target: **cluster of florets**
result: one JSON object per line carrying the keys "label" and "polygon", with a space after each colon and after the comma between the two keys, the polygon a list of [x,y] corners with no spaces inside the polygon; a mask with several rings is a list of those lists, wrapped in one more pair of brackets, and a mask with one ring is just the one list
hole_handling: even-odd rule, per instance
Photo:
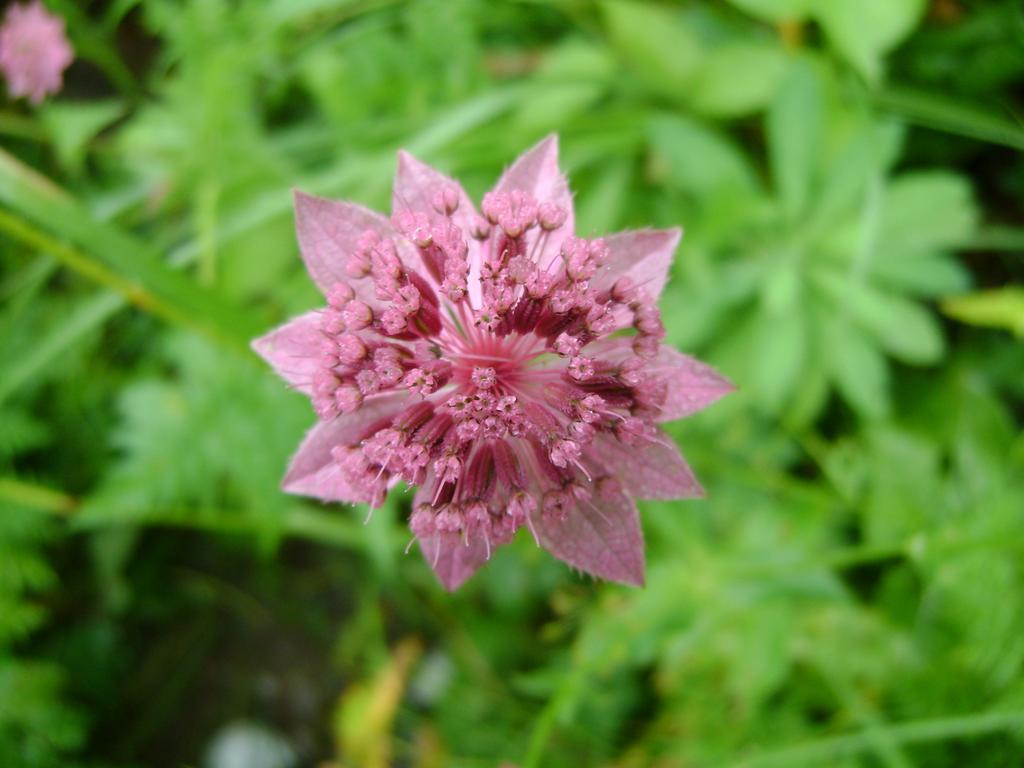
{"label": "cluster of florets", "polygon": [[6,81],[10,94],[15,97],[27,97],[32,104],[39,104],[48,93],[57,93],[63,85],[63,72],[73,61],[73,52],[66,36],[63,19],[48,12],[41,2],[36,1],[25,4],[14,3],[9,6],[0,29],[0,69]]}
{"label": "cluster of florets", "polygon": [[596,575],[637,583],[642,577],[642,540],[632,496],[654,492],[667,499],[700,492],[686,464],[655,422],[693,412],[730,390],[712,370],[661,345],[665,332],[655,301],[665,281],[679,231],[645,230],[596,240],[574,236],[571,196],[557,165],[554,139],[547,139],[513,165],[482,201],[479,215],[459,185],[405,154],[400,159],[391,220],[355,206],[297,195],[297,225],[304,256],[329,305],[258,340],[256,347],[295,385],[309,392],[321,421],[295,456],[285,489],[330,500],[363,501],[377,507],[398,482],[418,487],[409,524],[445,585],[455,587],[522,526],[557,556]]}
{"label": "cluster of florets", "polygon": [[[320,316],[324,350],[313,384],[314,406],[322,419],[357,412],[366,398],[390,391],[405,391],[422,399],[389,421],[375,425],[357,445],[335,447],[335,458],[345,478],[373,504],[380,504],[396,478],[412,485],[433,484],[432,500],[420,504],[413,517],[413,531],[437,530],[504,541],[536,513],[560,515],[570,505],[587,501],[596,470],[587,466],[585,451],[600,431],[631,445],[654,438],[659,392],[645,385],[643,358],[653,356],[664,333],[658,310],[642,290],[624,276],[602,290],[593,284],[610,256],[605,241],[566,236],[549,264],[537,259],[548,237],[566,222],[567,212],[555,203],[539,203],[525,192],[489,193],[468,234],[479,244],[481,301],[476,309],[468,304],[468,239],[451,217],[460,204],[457,190],[443,187],[431,203],[439,218],[402,210],[392,221],[405,240],[399,243],[372,230],[364,232],[344,271],[351,281],[370,281],[378,306],[359,300],[351,282],[337,282],[328,292],[328,307]],[[586,354],[586,348],[624,325],[622,317],[632,318],[634,355],[612,362]],[[400,257],[400,247],[417,250],[423,276]],[[444,317],[443,296],[461,327]]]}

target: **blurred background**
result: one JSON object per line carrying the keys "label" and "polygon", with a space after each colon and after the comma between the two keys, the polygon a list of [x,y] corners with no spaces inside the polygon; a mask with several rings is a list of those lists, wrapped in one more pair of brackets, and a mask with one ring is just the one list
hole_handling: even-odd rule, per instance
{"label": "blurred background", "polygon": [[[1007,766],[1024,764],[1024,222],[1023,13],[1017,0],[557,0],[45,0],[64,21],[76,56],[61,92],[37,106],[3,95],[0,120],[0,766],[200,766],[204,768],[590,766],[681,768],[791,766]],[[407,498],[399,493],[364,526],[365,509],[323,506],[278,492],[288,458],[315,415],[247,350],[249,339],[321,301],[298,260],[291,222],[291,187],[386,209],[398,147],[458,176],[477,198],[518,153],[552,130],[559,133],[584,235],[682,223],[687,231],[662,302],[670,343],[712,362],[738,384],[740,392],[671,430],[709,490],[707,500],[642,505],[650,566],[645,590],[593,583],[520,538],[455,595],[445,594],[409,542]]]}

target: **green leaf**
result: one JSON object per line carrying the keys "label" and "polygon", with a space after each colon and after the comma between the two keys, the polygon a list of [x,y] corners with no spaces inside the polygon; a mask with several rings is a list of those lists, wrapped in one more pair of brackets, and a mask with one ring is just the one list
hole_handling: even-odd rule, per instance
{"label": "green leaf", "polygon": [[799,303],[779,312],[763,311],[757,326],[757,342],[753,351],[754,357],[753,381],[756,388],[753,394],[764,407],[772,412],[778,411],[786,401],[790,400],[803,370],[806,356],[806,330]]}
{"label": "green leaf", "polygon": [[756,17],[769,22],[795,21],[804,18],[812,4],[813,0],[728,0],[731,4]]}
{"label": "green leaf", "polygon": [[926,171],[905,174],[892,181],[886,190],[879,234],[880,257],[899,258],[957,246],[972,236],[977,226],[978,213],[974,204],[970,184],[962,176],[944,171]]}
{"label": "green leaf", "polygon": [[830,314],[825,326],[825,347],[833,383],[849,405],[865,419],[880,419],[886,417],[890,411],[889,380],[889,369],[885,359],[867,335],[858,326],[843,318]]}
{"label": "green leaf", "polygon": [[676,116],[658,116],[650,121],[649,133],[652,149],[667,161],[670,180],[680,188],[699,197],[719,192],[732,191],[753,192],[756,188],[755,176],[741,151],[722,134],[694,120]]}
{"label": "green leaf", "polygon": [[883,54],[900,42],[914,29],[924,12],[926,5],[925,0],[827,0],[815,4],[813,12],[838,51],[870,81],[877,81],[881,74],[881,61]]}
{"label": "green leaf", "polygon": [[802,214],[808,203],[822,138],[822,104],[821,85],[816,75],[807,63],[799,61],[793,63],[766,117],[766,126],[769,160],[775,184],[785,213],[794,220]]}
{"label": "green leaf", "polygon": [[881,123],[872,121],[858,127],[827,164],[822,175],[821,186],[813,204],[813,215],[816,226],[827,228],[838,223],[863,203],[866,188],[872,177],[884,171],[899,156],[900,142],[904,132],[901,126],[892,122]]}
{"label": "green leaf", "polygon": [[892,294],[876,290],[870,286],[830,270],[822,270],[815,275],[819,283],[835,303],[838,312],[849,311],[888,353],[903,362],[919,365],[933,364],[943,357],[945,345],[940,326],[934,316],[919,304]]}
{"label": "green leaf", "polygon": [[702,61],[690,86],[688,100],[695,110],[716,117],[733,117],[747,114],[763,108],[770,102],[778,87],[787,65],[787,55],[781,47],[774,44],[754,42],[735,42],[713,49]]}
{"label": "green leaf", "polygon": [[885,286],[920,297],[940,297],[964,292],[971,284],[971,276],[967,269],[956,259],[944,255],[912,256],[904,257],[873,259],[868,271],[873,281]]}
{"label": "green leaf", "polygon": [[77,172],[82,169],[88,144],[98,133],[120,117],[124,111],[123,105],[116,101],[87,101],[78,103],[62,102],[54,102],[46,105],[40,112],[40,119],[48,132],[60,162],[70,171]]}
{"label": "green leaf", "polygon": [[702,46],[695,33],[679,13],[651,4],[629,0],[606,0],[600,4],[605,18],[605,26],[613,46],[629,66],[654,89],[663,94],[679,98],[686,96],[688,82],[698,69],[703,55]]}
{"label": "green leaf", "polygon": [[1004,288],[982,291],[963,296],[948,299],[942,303],[942,309],[945,314],[964,323],[984,327],[999,328],[1011,331],[1024,339],[1024,288],[1016,285]]}

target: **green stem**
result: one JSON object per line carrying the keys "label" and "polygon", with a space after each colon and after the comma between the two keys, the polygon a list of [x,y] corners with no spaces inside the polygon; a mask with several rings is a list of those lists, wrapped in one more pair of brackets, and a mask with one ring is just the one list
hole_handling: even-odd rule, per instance
{"label": "green stem", "polygon": [[47,134],[37,122],[29,117],[3,111],[0,115],[0,134],[38,142],[48,142]]}
{"label": "green stem", "polygon": [[113,288],[144,309],[199,331],[229,347],[248,353],[248,343],[265,327],[261,320],[210,291],[201,288],[187,278],[168,267],[163,254],[147,242],[95,217],[90,211],[50,180],[6,152],[0,150],[0,201],[15,213],[3,213],[3,226],[14,235],[44,250],[48,250],[84,274]]}
{"label": "green stem", "polygon": [[873,100],[879,108],[892,113],[915,125],[1021,150],[1024,146],[1024,130],[1019,123],[992,112],[982,107],[932,92],[902,87],[890,87],[872,95]]}
{"label": "green stem", "polygon": [[27,222],[0,209],[0,229],[36,250],[52,255],[68,267],[90,280],[113,290],[138,308],[175,324],[195,327],[192,318],[165,302],[142,286],[109,269],[83,252],[60,242]]}
{"label": "green stem", "polygon": [[961,244],[961,248],[972,250],[1013,251],[1024,253],[1024,229],[1019,228],[994,226],[981,229],[967,241]]}
{"label": "green stem", "polygon": [[541,766],[546,748],[557,721],[565,709],[572,701],[584,680],[586,673],[586,666],[581,663],[575,663],[572,668],[562,679],[561,683],[543,708],[535,722],[531,733],[526,755],[523,762],[523,768],[537,768]]}
{"label": "green stem", "polygon": [[[996,712],[920,720],[886,726],[888,738],[901,745],[937,742],[974,737],[996,732],[1021,729],[1024,725],[1024,711]],[[867,729],[853,733],[812,741],[775,751],[767,752],[743,759],[734,764],[734,768],[770,768],[777,765],[786,768],[802,765],[829,765],[851,756],[865,752],[872,748],[875,736]]]}
{"label": "green stem", "polygon": [[77,503],[74,497],[58,491],[11,477],[2,477],[0,481],[0,499],[20,506],[61,515],[66,515],[74,511]]}

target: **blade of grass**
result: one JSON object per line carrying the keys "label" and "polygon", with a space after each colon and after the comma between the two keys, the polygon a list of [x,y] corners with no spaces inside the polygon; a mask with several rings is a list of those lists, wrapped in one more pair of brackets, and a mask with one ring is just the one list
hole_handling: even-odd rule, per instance
{"label": "blade of grass", "polygon": [[[888,726],[888,737],[901,744],[907,745],[969,738],[1002,731],[1018,730],[1024,727],[1024,711],[986,713],[918,720]],[[830,765],[841,759],[866,752],[872,747],[874,737],[865,730],[854,733],[807,742],[783,749],[751,756],[735,763],[733,768],[770,768],[775,765],[790,768],[802,765]]]}
{"label": "blade of grass", "polygon": [[42,511],[63,515],[70,513],[77,506],[74,498],[62,492],[11,477],[0,477],[0,499],[10,503]]}
{"label": "blade of grass", "polygon": [[[114,289],[140,308],[203,333],[236,349],[247,350],[249,341],[263,328],[259,319],[231,305],[213,292],[201,289],[185,277],[172,271],[163,261],[161,254],[144,242],[121,231],[115,226],[99,221],[60,188],[4,151],[0,150],[0,201],[21,217],[3,213],[0,225],[13,236],[53,255],[84,275]],[[60,240],[70,241],[75,247],[63,244]]]}
{"label": "blade of grass", "polygon": [[[9,362],[0,381],[0,404],[47,366],[65,350],[91,332],[125,304],[123,297],[113,293],[105,292],[84,299],[62,322],[58,323],[29,349],[28,353]],[[0,223],[4,216],[0,211]]]}
{"label": "blade of grass", "polygon": [[873,97],[877,106],[898,116],[915,125],[1020,150],[1024,148],[1024,128],[1019,123],[974,105],[943,95],[902,87],[891,87],[876,93]]}

